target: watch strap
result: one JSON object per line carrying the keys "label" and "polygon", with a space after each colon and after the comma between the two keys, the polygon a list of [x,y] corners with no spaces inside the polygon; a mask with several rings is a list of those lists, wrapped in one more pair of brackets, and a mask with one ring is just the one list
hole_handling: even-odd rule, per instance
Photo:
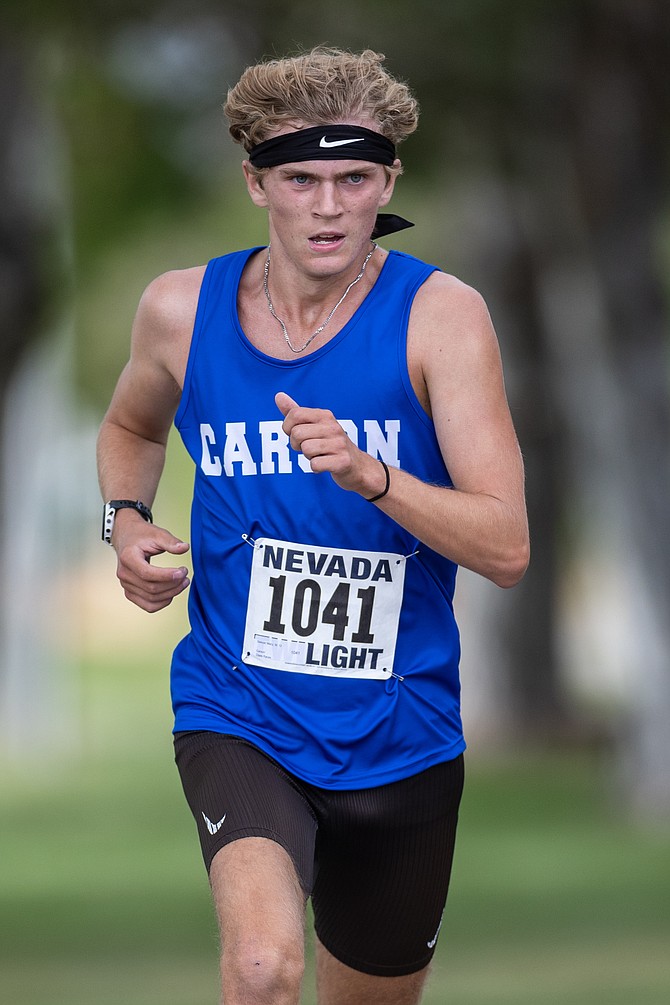
{"label": "watch strap", "polygon": [[146,522],[153,523],[153,516],[150,508],[139,500],[117,499],[119,500],[110,500],[104,504],[103,511],[102,536],[102,540],[106,543],[111,545],[111,539],[115,517],[117,510],[127,508],[135,509],[142,517]]}

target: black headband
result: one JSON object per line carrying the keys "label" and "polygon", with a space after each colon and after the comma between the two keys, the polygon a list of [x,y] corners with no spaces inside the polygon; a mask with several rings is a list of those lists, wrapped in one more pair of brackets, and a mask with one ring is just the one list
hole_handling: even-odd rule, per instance
{"label": "black headband", "polygon": [[258,144],[249,151],[250,163],[258,168],[275,166],[287,163],[317,160],[363,160],[390,166],[394,163],[396,156],[395,145],[380,133],[359,126],[338,124],[317,126],[279,135]]}

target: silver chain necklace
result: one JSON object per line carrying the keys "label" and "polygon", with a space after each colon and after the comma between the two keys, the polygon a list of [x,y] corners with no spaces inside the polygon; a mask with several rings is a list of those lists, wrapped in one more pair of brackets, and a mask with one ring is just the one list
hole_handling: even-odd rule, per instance
{"label": "silver chain necklace", "polygon": [[264,269],[263,287],[269,311],[281,327],[285,340],[290,350],[296,354],[303,352],[325,328],[331,320],[337,310],[354,286],[362,279],[367,265],[378,245],[373,242],[373,246],[364,260],[361,270],[357,276],[348,286],[342,296],[335,305],[326,319],[301,347],[296,347],[292,344],[286,327],[283,321],[276,313],[269,293],[268,280],[271,256],[269,245]]}

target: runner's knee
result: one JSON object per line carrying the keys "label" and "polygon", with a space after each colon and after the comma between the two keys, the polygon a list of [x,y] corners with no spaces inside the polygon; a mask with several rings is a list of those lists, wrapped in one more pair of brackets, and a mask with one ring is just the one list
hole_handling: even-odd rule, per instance
{"label": "runner's knee", "polygon": [[240,941],[229,949],[224,946],[221,964],[224,990],[229,989],[234,1000],[272,1004],[298,1002],[304,969],[304,955],[302,946],[286,938],[279,937],[273,942],[267,939],[252,938]]}

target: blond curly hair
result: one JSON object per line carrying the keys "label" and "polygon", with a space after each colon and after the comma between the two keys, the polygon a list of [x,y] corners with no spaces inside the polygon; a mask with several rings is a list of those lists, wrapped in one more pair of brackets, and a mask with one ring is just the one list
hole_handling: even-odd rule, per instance
{"label": "blond curly hair", "polygon": [[382,134],[397,146],[418,127],[418,104],[405,83],[397,80],[382,66],[386,56],[369,49],[357,54],[335,48],[320,46],[295,56],[269,60],[247,67],[236,85],[230,89],[223,107],[233,139],[247,151],[273,134],[275,130],[290,123],[315,124],[340,122],[359,117],[373,120]]}

